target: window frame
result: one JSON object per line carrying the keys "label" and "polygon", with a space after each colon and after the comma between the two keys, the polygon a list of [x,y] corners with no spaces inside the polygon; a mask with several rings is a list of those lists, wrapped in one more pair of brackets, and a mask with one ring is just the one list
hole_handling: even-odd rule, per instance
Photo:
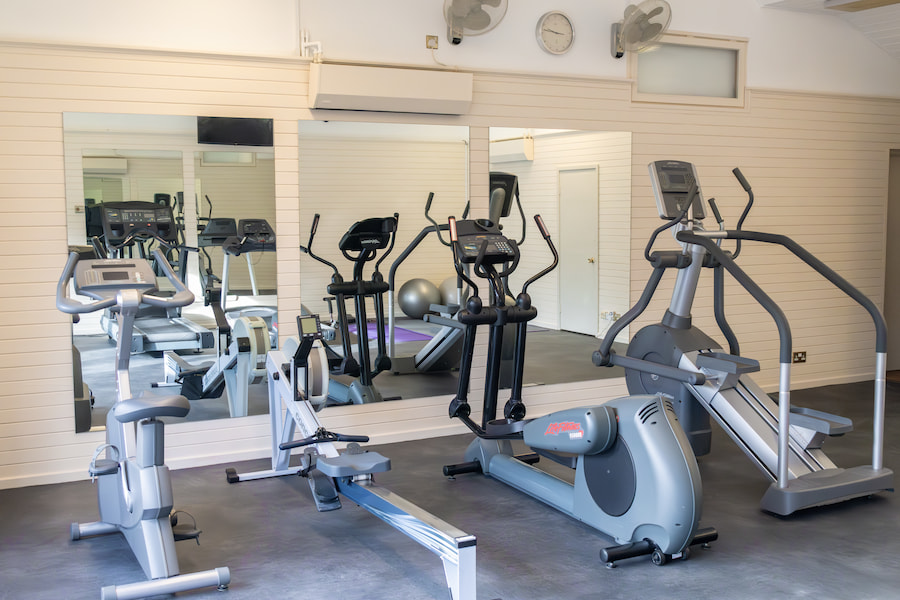
{"label": "window frame", "polygon": [[746,62],[748,40],[743,38],[668,31],[662,35],[656,44],[686,46],[736,51],[735,86],[736,97],[724,97],[693,95],[649,93],[638,90],[638,66],[641,52],[628,52],[628,75],[632,82],[632,91],[631,98],[633,102],[652,103],[660,103],[741,108],[745,108]]}

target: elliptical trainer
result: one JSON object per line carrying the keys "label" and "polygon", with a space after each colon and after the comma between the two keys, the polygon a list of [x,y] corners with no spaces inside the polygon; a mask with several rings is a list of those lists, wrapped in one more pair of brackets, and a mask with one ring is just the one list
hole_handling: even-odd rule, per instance
{"label": "elliptical trainer", "polygon": [[[668,222],[653,232],[644,255],[654,268],[638,303],[611,327],[593,359],[597,366],[624,366],[629,393],[663,393],[672,400],[697,456],[710,452],[710,414],[771,482],[760,504],[763,510],[784,516],[801,509],[838,502],[893,489],[893,472],[882,465],[887,331],[883,317],[872,301],[831,269],[787,236],[742,230],[742,225],[753,203],[753,190],[738,168],[732,172],[750,197],[735,230],[727,230],[713,199],[709,203],[719,227],[707,232],[702,225],[706,215],[694,165],[681,161],[664,160],[651,163],[649,169],[660,217]],[[852,422],[844,417],[790,405],[791,331],[782,309],[735,263],[743,240],[781,245],[862,306],[875,322],[876,365],[872,464],[838,469],[821,448],[827,436],[842,435],[852,430]],[[780,382],[777,405],[749,376],[760,368],[757,360],[741,356],[737,338],[726,319],[724,308],[724,270],[729,272],[773,318],[779,333]],[[610,348],[617,334],[644,312],[666,270],[678,270],[669,308],[660,323],[646,326],[634,335],[623,358]],[[718,343],[692,324],[691,310],[702,268],[714,269],[714,308],[716,321],[729,344],[729,352],[720,349]],[[671,227],[682,250],[649,252],[658,234]],[[734,253],[721,250],[719,242],[731,239],[737,243]]]}
{"label": "elliptical trainer", "polygon": [[[521,256],[516,242],[503,236],[493,222],[483,219],[457,222],[449,219],[456,271],[474,290],[458,320],[466,325],[463,358],[460,366],[458,391],[449,408],[450,417],[460,419],[476,436],[465,452],[466,463],[444,466],[445,476],[477,471],[500,480],[615,539],[619,545],[603,549],[599,555],[610,566],[622,559],[651,553],[653,564],[661,565],[673,557],[687,557],[689,545],[711,543],[718,536],[714,528],[699,530],[702,491],[698,466],[669,401],[658,395],[621,398],[600,405],[560,411],[526,421],[522,392],[527,323],[538,315],[527,292],[529,286],[555,268],[559,257],[539,214],[534,219],[554,258],[552,264],[526,281],[513,306],[507,306],[505,278],[514,272]],[[470,418],[471,408],[467,400],[477,326],[490,326],[482,421],[480,425]],[[503,325],[515,322],[516,326],[512,391],[502,419],[496,418]],[[542,455],[575,471],[574,485],[532,466]],[[477,284],[464,273],[463,264],[470,264],[475,275],[489,283],[490,297],[487,307],[479,295]],[[510,440],[519,439],[532,448],[538,455],[514,456]]]}
{"label": "elliptical trainer", "polygon": [[[125,600],[212,586],[225,589],[231,581],[228,567],[180,575],[174,543],[179,540],[200,538],[195,524],[178,524],[173,511],[172,484],[168,468],[164,463],[164,425],[160,417],[185,417],[191,408],[185,396],[132,396],[129,369],[132,333],[137,310],[141,303],[165,309],[184,306],[193,302],[193,295],[178,278],[158,248],[153,254],[154,260],[177,292],[171,297],[159,296],[154,268],[143,258],[79,260],[77,254],[71,253],[57,287],[56,304],[61,311],[71,314],[87,313],[109,308],[117,311],[118,329],[116,356],[117,401],[106,417],[106,442],[95,451],[89,469],[92,479],[97,478],[100,521],[71,525],[71,539],[76,540],[89,536],[122,532],[149,580],[101,588],[101,598]],[[74,276],[76,293],[92,298],[92,302],[84,303],[68,298],[68,285]]]}
{"label": "elliptical trainer", "polygon": [[[379,268],[393,248],[399,215],[395,213],[392,217],[370,218],[354,223],[339,241],[339,248],[345,258],[354,264],[352,281],[345,281],[335,264],[313,253],[312,245],[321,215],[315,214],[306,248],[301,245],[300,250],[319,262],[331,268],[333,272],[332,281],[327,287],[327,292],[334,297],[337,308],[343,354],[338,355],[326,344],[325,350],[329,352],[328,362],[331,375],[347,375],[357,378],[348,386],[333,380],[329,388],[329,402],[336,404],[361,404],[385,400],[372,381],[378,373],[390,369],[392,363],[387,355],[383,294],[389,290]],[[378,351],[374,364],[370,364],[370,355],[366,303],[367,295],[373,298]],[[351,346],[349,322],[345,303],[348,297],[353,297],[357,327],[357,343],[358,359],[354,359]],[[370,280],[364,279],[365,264],[376,259],[380,250],[385,251],[377,261]]]}

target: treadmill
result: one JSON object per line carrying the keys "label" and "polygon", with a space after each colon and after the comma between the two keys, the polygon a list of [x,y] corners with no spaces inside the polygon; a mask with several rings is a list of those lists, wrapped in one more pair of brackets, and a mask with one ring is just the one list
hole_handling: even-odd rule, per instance
{"label": "treadmill", "polygon": [[[177,245],[178,230],[171,206],[150,202],[131,201],[100,204],[101,219],[105,245],[110,255],[120,257],[133,256],[136,251],[141,258],[148,258],[149,249],[146,245],[154,233],[173,246]],[[135,322],[131,343],[131,353],[162,352],[169,350],[196,350],[213,348],[215,343],[214,332],[181,316],[181,309],[160,309],[142,305]],[[118,332],[118,319],[108,310],[101,316],[101,324],[109,337],[116,340]]]}

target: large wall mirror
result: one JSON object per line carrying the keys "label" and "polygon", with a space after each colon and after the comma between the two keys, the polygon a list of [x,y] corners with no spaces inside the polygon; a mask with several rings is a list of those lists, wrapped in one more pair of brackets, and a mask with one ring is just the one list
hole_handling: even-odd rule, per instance
{"label": "large wall mirror", "polygon": [[[399,215],[399,229],[393,254],[380,267],[387,280],[393,269],[393,301],[387,304],[395,318],[387,334],[395,342],[390,353],[394,368],[375,377],[375,386],[387,398],[415,398],[450,395],[456,392],[458,356],[452,351],[453,328],[445,323],[453,314],[433,310],[434,305],[450,306],[457,298],[451,252],[430,232],[401,262],[395,263],[430,223],[424,215],[428,196],[433,193],[429,216],[444,224],[450,215],[461,217],[466,208],[469,185],[467,127],[301,121],[299,126],[301,219],[300,234],[305,245],[315,213],[320,215],[313,251],[335,263],[346,280],[353,271],[338,249],[339,239],[353,223],[367,217]],[[527,219],[523,258],[512,284],[513,289],[549,263],[550,257],[530,216],[541,212],[567,263],[591,268],[593,279],[558,269],[530,290],[541,314],[532,327],[525,375],[527,385],[552,384],[622,375],[617,369],[598,369],[591,364],[591,354],[599,345],[598,336],[629,307],[629,236],[631,173],[631,134],[497,128],[491,129],[491,170],[517,174],[521,200]],[[338,318],[325,292],[333,272],[305,255],[301,256],[301,297],[304,308],[319,315],[326,325]],[[519,240],[523,225],[516,209],[502,221],[506,232]],[[560,287],[576,278],[582,286],[576,290]],[[519,153],[527,138],[529,154]]]}
{"label": "large wall mirror", "polygon": [[[212,304],[204,301],[205,289],[219,290],[226,279],[229,289],[223,304],[227,322],[234,328],[236,322],[251,323],[250,332],[256,336],[255,352],[277,343],[275,244],[273,231],[264,244],[233,246],[244,238],[241,223],[257,232],[275,226],[274,156],[272,146],[228,146],[198,142],[198,117],[77,113],[65,113],[64,118],[68,244],[88,258],[96,247],[110,251],[104,240],[100,214],[104,207],[120,203],[152,203],[170,208],[178,226],[177,244],[198,249],[184,252],[188,259],[183,274],[196,299],[176,315],[156,315],[149,311],[138,319],[143,332],[133,338],[131,361],[132,393],[179,394],[187,372],[194,372],[195,391],[187,421],[261,414],[267,411],[265,378],[232,397],[214,385],[203,391],[202,372],[228,351],[219,336]],[[76,380],[76,431],[104,427],[106,413],[115,400],[115,328],[111,314],[90,313],[73,325],[74,376]],[[126,256],[151,251],[153,244],[135,245],[121,249]],[[238,254],[226,256],[222,248],[227,237]],[[182,251],[176,250],[167,254],[173,263]]]}
{"label": "large wall mirror", "polygon": [[[528,289],[539,314],[530,327],[526,356],[525,383],[530,385],[561,383],[622,375],[621,368],[598,369],[591,362],[592,352],[599,347],[599,341],[615,321],[630,308],[631,133],[517,128],[491,128],[490,133],[490,170],[516,174],[524,212],[528,215],[526,244],[522,249],[522,260],[510,284],[514,291],[520,289],[524,280],[547,265],[551,259],[530,216],[540,212],[560,253],[559,267]],[[627,327],[615,341],[620,349],[628,340]]]}
{"label": "large wall mirror", "polygon": [[[409,280],[433,282],[434,296],[424,303],[426,311],[431,303],[441,304],[445,299],[438,294],[438,286],[454,274],[450,251],[433,234],[425,237],[401,262],[400,257],[422,230],[430,225],[424,213],[428,199],[433,193],[429,216],[445,224],[449,215],[462,216],[468,201],[468,127],[425,125],[301,121],[299,125],[300,164],[301,240],[306,245],[314,215],[321,215],[312,250],[335,264],[346,281],[352,278],[353,264],[342,256],[338,246],[341,236],[357,221],[371,217],[388,217],[397,212],[399,219],[394,249],[379,269],[388,281],[393,270],[395,298]],[[398,303],[385,307],[389,313],[392,308],[397,321],[388,333],[394,340],[391,363],[402,368],[379,374],[374,383],[385,398],[417,398],[452,394],[457,386],[453,360],[446,360],[436,368],[418,369],[410,363],[418,352],[442,327],[424,321],[415,310],[409,317]],[[323,323],[340,330],[334,305],[324,299],[333,271],[303,254],[301,258],[301,299],[306,310],[319,314]],[[365,268],[365,277],[372,277],[371,262]],[[352,301],[346,303],[353,319]],[[338,381],[348,382],[348,377],[338,377]],[[339,339],[331,342],[339,349]]]}

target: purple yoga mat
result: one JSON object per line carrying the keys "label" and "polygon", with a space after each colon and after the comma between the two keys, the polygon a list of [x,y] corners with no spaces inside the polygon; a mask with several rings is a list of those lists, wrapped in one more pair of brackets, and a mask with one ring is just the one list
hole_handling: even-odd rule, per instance
{"label": "purple yoga mat", "polygon": [[[431,339],[430,336],[422,334],[403,328],[395,327],[395,342],[399,343],[403,342],[420,341],[426,341]],[[377,335],[375,323],[367,323],[367,329],[368,337],[373,341]],[[348,329],[352,334],[356,334],[357,329],[355,324],[351,324]],[[389,337],[389,329],[385,325],[385,335]]]}

